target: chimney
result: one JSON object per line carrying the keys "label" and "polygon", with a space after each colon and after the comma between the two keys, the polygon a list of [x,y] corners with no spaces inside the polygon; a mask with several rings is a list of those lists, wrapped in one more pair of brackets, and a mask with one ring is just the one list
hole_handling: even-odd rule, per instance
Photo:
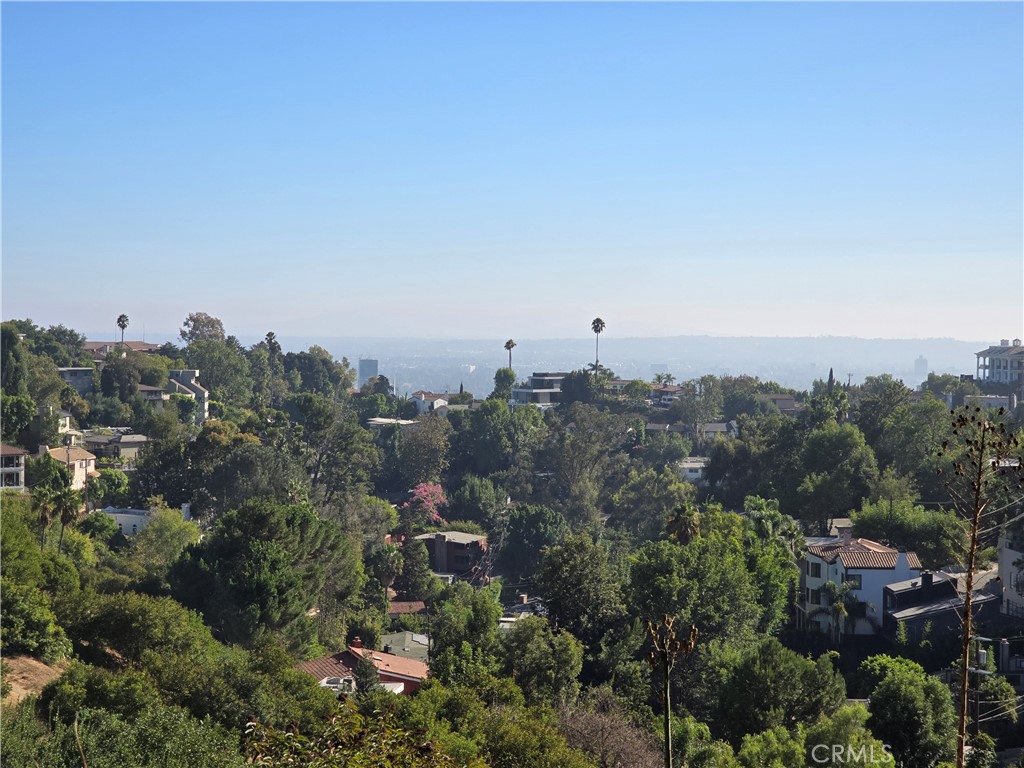
{"label": "chimney", "polygon": [[528,604],[528,593],[519,593],[518,596],[521,605],[525,605]]}
{"label": "chimney", "polygon": [[384,654],[390,654],[392,648],[390,644],[384,644],[382,649]]}
{"label": "chimney", "polygon": [[434,562],[436,571],[443,573],[448,571],[447,555],[448,555],[447,537],[445,533],[441,532],[435,534],[434,545]]}
{"label": "chimney", "polygon": [[1000,643],[997,667],[1000,672],[1005,672],[1009,670],[1010,650],[1010,645],[1008,639],[1002,638]]}
{"label": "chimney", "polygon": [[933,582],[933,573],[929,571],[921,571],[921,584],[922,588],[927,588],[932,586]]}
{"label": "chimney", "polygon": [[1022,343],[1021,339],[1017,338],[1013,339],[1012,346],[1015,347],[1020,347]]}
{"label": "chimney", "polygon": [[362,647],[362,642],[360,636],[355,636],[352,641],[352,645],[354,648],[361,649]]}
{"label": "chimney", "polygon": [[843,527],[839,529],[839,535],[841,546],[845,548],[851,546],[852,540],[852,529],[849,527]]}
{"label": "chimney", "polygon": [[1001,339],[1000,342],[1000,346],[1006,347],[1011,345],[1009,339]]}

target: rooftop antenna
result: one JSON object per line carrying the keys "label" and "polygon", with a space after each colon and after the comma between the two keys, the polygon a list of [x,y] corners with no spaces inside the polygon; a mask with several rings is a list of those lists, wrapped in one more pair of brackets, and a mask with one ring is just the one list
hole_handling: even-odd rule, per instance
{"label": "rooftop antenna", "polygon": [[847,387],[849,388],[851,386],[852,380],[852,373],[848,373],[848,383]]}

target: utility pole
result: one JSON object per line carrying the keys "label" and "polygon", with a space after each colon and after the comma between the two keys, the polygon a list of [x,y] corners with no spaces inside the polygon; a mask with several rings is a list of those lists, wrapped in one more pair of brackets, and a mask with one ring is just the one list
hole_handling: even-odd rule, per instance
{"label": "utility pole", "polygon": [[685,643],[677,638],[673,625],[674,619],[663,613],[661,624],[657,625],[648,619],[646,626],[654,647],[647,658],[653,671],[661,669],[663,676],[662,701],[664,709],[664,760],[665,768],[672,768],[672,750],[670,680],[670,674],[680,654],[689,655],[693,652],[698,634],[696,626],[691,624],[688,638]]}

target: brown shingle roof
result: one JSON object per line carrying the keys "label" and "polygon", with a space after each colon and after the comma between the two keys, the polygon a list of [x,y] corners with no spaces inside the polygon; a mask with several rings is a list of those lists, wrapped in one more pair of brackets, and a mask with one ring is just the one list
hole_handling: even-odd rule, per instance
{"label": "brown shingle roof", "polygon": [[0,456],[18,456],[29,455],[29,451],[19,447],[4,444],[0,444]]}
{"label": "brown shingle roof", "polygon": [[59,462],[65,463],[68,461],[78,462],[76,461],[96,461],[96,456],[77,446],[73,446],[69,448],[62,447],[52,448],[47,451],[48,455]]}
{"label": "brown shingle roof", "polygon": [[419,681],[425,679],[429,674],[429,666],[422,662],[374,650],[350,647],[345,651],[300,663],[298,668],[320,681],[328,677],[346,677],[355,668],[359,655],[365,653],[365,657],[371,661],[380,673]]}
{"label": "brown shingle roof", "polygon": [[389,615],[418,614],[425,613],[425,603],[422,601],[394,601],[390,603],[388,610]]}
{"label": "brown shingle roof", "polygon": [[[807,551],[832,564],[838,559],[846,569],[895,569],[898,557],[898,550],[864,538],[852,538],[848,546],[843,546],[840,540],[828,544],[808,545]],[[920,570],[921,566],[918,556],[913,552],[906,552],[910,569]]]}

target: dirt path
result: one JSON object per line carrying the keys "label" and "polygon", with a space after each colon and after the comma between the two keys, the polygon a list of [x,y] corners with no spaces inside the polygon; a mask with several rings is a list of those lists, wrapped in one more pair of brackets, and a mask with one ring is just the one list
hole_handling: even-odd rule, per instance
{"label": "dirt path", "polygon": [[40,693],[46,684],[60,676],[64,668],[50,666],[36,659],[26,656],[3,657],[8,669],[5,678],[11,685],[11,691],[3,700],[3,704],[15,704],[27,695]]}

